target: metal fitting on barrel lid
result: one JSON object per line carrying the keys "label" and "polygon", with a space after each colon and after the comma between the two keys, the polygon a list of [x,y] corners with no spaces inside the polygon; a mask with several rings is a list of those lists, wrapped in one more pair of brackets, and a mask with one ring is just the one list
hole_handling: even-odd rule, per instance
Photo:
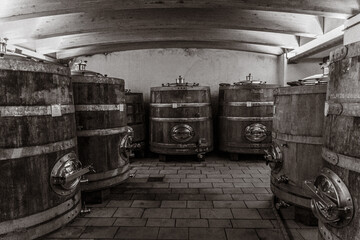
{"label": "metal fitting on barrel lid", "polygon": [[177,78],[176,79],[175,83],[170,83],[162,84],[162,87],[166,87],[187,86],[199,86],[199,83],[197,83],[185,82],[185,77],[184,79],[181,75]]}
{"label": "metal fitting on barrel lid", "polygon": [[266,84],[266,82],[262,81],[258,79],[259,80],[254,80],[252,75],[250,72],[249,75],[247,75],[245,80],[241,80],[238,82],[234,82],[234,85],[241,85],[256,84]]}
{"label": "metal fitting on barrel lid", "polygon": [[7,43],[8,39],[6,38],[0,38],[0,58],[3,58],[6,53],[7,49]]}

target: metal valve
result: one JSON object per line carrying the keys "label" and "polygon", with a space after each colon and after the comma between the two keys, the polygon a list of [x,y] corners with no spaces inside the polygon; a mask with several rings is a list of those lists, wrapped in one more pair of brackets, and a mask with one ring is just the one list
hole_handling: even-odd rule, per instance
{"label": "metal valve", "polygon": [[132,128],[128,126],[126,126],[126,131],[125,135],[121,140],[119,146],[120,157],[124,160],[127,161],[132,154],[132,151],[136,148],[137,144],[133,144],[133,140],[134,132]]}
{"label": "metal valve", "polygon": [[276,209],[285,208],[291,207],[290,206],[290,204],[286,203],[287,202],[280,200],[282,201],[277,202],[275,206],[276,206]]}
{"label": "metal valve", "polygon": [[209,150],[208,147],[208,143],[206,139],[204,138],[200,138],[197,145],[197,149],[195,151],[197,152],[197,156],[198,160],[199,160],[203,161],[204,159],[204,154]]}
{"label": "metal valve", "polygon": [[276,143],[273,143],[268,150],[263,150],[265,151],[265,155],[264,157],[266,161],[266,164],[270,166],[270,167],[274,173],[278,173],[282,167],[283,161],[282,157],[282,153],[280,149]]}
{"label": "metal valve", "polygon": [[311,208],[314,214],[318,219],[324,223],[327,223],[334,227],[343,227],[349,224],[352,219],[354,215],[354,207],[352,198],[347,187],[337,174],[331,170],[324,167],[320,172],[320,174],[315,181],[310,181],[306,180],[305,183],[309,190],[309,192],[312,198],[311,203]]}
{"label": "metal valve", "polygon": [[283,183],[287,184],[289,182],[289,178],[285,175],[281,175],[280,177],[276,178],[276,182],[280,184]]}

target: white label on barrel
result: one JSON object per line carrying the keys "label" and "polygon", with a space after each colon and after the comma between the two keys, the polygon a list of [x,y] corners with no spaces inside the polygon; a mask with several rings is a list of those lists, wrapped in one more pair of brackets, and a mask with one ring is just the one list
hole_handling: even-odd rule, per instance
{"label": "white label on barrel", "polygon": [[252,102],[246,102],[246,106],[248,107],[252,107]]}
{"label": "white label on barrel", "polygon": [[276,112],[276,106],[273,106],[273,113],[275,116]]}
{"label": "white label on barrel", "polygon": [[53,117],[57,117],[62,116],[61,109],[61,105],[59,104],[55,104],[57,105],[51,105],[51,116]]}
{"label": "white label on barrel", "polygon": [[178,107],[177,103],[173,103],[172,106],[172,108],[177,108]]}
{"label": "white label on barrel", "polygon": [[124,104],[120,104],[119,106],[120,112],[123,112],[124,110]]}

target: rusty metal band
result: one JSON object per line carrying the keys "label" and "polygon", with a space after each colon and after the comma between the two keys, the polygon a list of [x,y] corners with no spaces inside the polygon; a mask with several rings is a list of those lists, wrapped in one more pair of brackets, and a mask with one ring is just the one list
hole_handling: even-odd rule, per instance
{"label": "rusty metal band", "polygon": [[125,107],[125,104],[99,104],[97,105],[75,105],[75,110],[78,111],[124,111]]}
{"label": "rusty metal band", "polygon": [[176,144],[162,143],[150,142],[150,145],[154,147],[167,148],[178,148],[182,149],[191,148],[195,148],[198,146],[194,143],[188,144]]}
{"label": "rusty metal band", "polygon": [[322,150],[322,158],[333,165],[352,171],[360,173],[360,158],[357,158],[344,155],[334,152],[325,147],[323,147]]}
{"label": "rusty metal band", "polygon": [[211,120],[211,118],[209,117],[190,118],[156,118],[152,117],[154,118],[150,118],[150,120],[158,122],[198,122]]}
{"label": "rusty metal band", "polygon": [[321,239],[328,240],[340,240],[342,239],[338,237],[328,229],[327,228],[321,221],[318,221],[318,228],[319,236]]}
{"label": "rusty metal band", "polygon": [[271,182],[271,185],[270,185],[272,193],[277,197],[280,199],[285,201],[286,202],[300,206],[307,208],[310,208],[311,204],[310,203],[311,199],[301,195],[295,193],[296,191],[291,192],[287,191],[284,189],[279,188]]}
{"label": "rusty metal band", "polygon": [[54,109],[53,111],[54,106],[58,106],[59,110],[61,111],[61,115],[69,114],[75,112],[74,105],[52,105],[48,106],[0,106],[0,117],[13,117],[34,116],[48,116],[48,115],[52,116]]}
{"label": "rusty metal band", "polygon": [[[37,225],[50,221],[60,215],[69,211],[75,207],[74,212],[72,211],[69,213],[72,214],[74,219],[78,213],[80,213],[81,206],[80,197],[80,191],[70,199],[54,207],[38,213],[21,218],[0,222],[0,234],[10,233],[15,231],[19,229],[30,228]],[[56,230],[54,228],[49,231]],[[67,216],[68,214],[62,215]]]}
{"label": "rusty metal band", "polygon": [[126,126],[124,127],[113,128],[107,129],[101,129],[89,130],[85,130],[77,131],[77,136],[80,137],[98,136],[105,136],[118,134],[123,133],[127,133],[129,128]]}
{"label": "rusty metal band", "polygon": [[111,78],[105,77],[101,77],[93,76],[95,77],[89,76],[72,76],[72,82],[75,83],[86,83],[103,84],[107,84],[120,85],[124,85],[124,81],[123,79]]}
{"label": "rusty metal band", "polygon": [[323,143],[323,138],[321,137],[317,137],[298,135],[293,135],[275,132],[272,132],[272,137],[273,139],[277,139],[283,141],[290,142],[307,144],[318,145],[322,145]]}
{"label": "rusty metal band", "polygon": [[325,102],[325,106],[324,111],[325,116],[332,115],[338,115],[354,117],[360,117],[360,103],[352,103],[354,102],[348,103],[339,103]]}
{"label": "rusty metal band", "polygon": [[[70,69],[66,67],[59,65],[47,63],[43,63],[31,61],[24,60],[6,59],[0,59],[0,69],[3,70],[17,71],[36,72],[48,73],[66,76],[70,76]],[[68,77],[70,83],[70,77],[69,78]]]}
{"label": "rusty metal band", "polygon": [[15,148],[0,148],[0,161],[5,160],[15,159],[34,156],[46,154],[59,151],[70,149],[74,147],[76,147],[77,143],[76,138],[72,138],[72,139],[62,141],[48,144],[29,147]]}
{"label": "rusty metal band", "polygon": [[218,117],[221,119],[225,119],[231,121],[272,121],[273,119],[273,117],[233,117],[222,116]]}
{"label": "rusty metal band", "polygon": [[229,106],[245,106],[249,107],[258,106],[273,106],[274,104],[274,102],[270,101],[268,102],[224,102],[220,103],[220,105]]}
{"label": "rusty metal band", "polygon": [[212,105],[209,103],[151,103],[150,105],[151,107],[162,108],[166,108],[173,107],[175,104],[177,108],[184,107],[201,107],[208,106]]}
{"label": "rusty metal band", "polygon": [[108,188],[114,185],[116,185],[124,181],[129,178],[130,172],[130,168],[129,167],[122,171],[114,172],[117,174],[104,179],[96,178],[94,178],[91,182],[90,178],[88,183],[84,183],[81,185],[82,191],[92,191],[101,189]]}

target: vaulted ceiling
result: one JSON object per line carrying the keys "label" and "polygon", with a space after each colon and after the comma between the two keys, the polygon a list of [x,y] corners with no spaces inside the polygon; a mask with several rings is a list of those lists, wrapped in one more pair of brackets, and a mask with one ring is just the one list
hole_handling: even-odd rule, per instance
{"label": "vaulted ceiling", "polygon": [[33,51],[57,59],[69,59],[77,56],[126,50],[179,47],[186,48],[209,48],[238,50],[279,55],[289,50],[297,48],[302,44],[320,36],[341,24],[346,19],[360,12],[359,6],[360,0],[200,0],[1,0],[0,7],[0,37],[9,39],[8,43],[25,51]]}

